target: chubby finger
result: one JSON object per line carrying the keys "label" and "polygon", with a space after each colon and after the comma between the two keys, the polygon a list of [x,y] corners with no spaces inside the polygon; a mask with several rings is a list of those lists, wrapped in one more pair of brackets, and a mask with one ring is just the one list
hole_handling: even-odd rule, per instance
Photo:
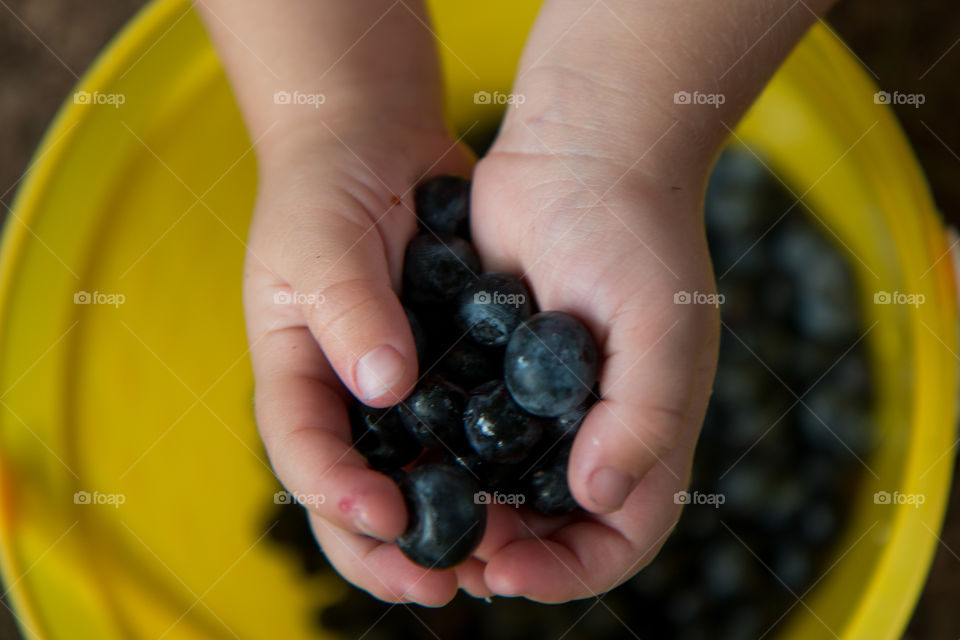
{"label": "chubby finger", "polygon": [[613,587],[628,576],[625,571],[636,558],[636,553],[630,542],[617,531],[599,522],[585,521],[569,525],[547,538],[534,537],[515,541],[498,551],[488,562],[484,575],[485,582],[495,594],[506,596],[522,596],[545,603],[558,603],[597,595]]}
{"label": "chubby finger", "polygon": [[457,574],[452,570],[431,570],[415,564],[405,557],[395,543],[387,543],[340,529],[314,514],[310,514],[310,523],[316,537],[329,561],[345,579],[379,599],[389,602],[415,603],[430,607],[439,607],[448,603],[457,593]]}
{"label": "chubby finger", "polygon": [[463,563],[454,568],[457,576],[459,587],[467,593],[476,598],[486,598],[490,597],[494,594],[485,583],[483,576],[486,564],[476,558],[469,558]]}
{"label": "chubby finger", "polygon": [[368,468],[362,455],[351,445],[345,394],[309,331],[303,327],[288,327],[263,333],[251,345],[251,355],[256,380],[255,397],[258,428],[274,469],[282,483],[309,511],[330,521],[339,527],[389,540],[397,538],[406,527],[407,515],[399,489],[389,477]]}
{"label": "chubby finger", "polygon": [[[609,355],[604,364],[600,386],[603,399],[591,409],[575,440],[570,459],[569,480],[572,493],[581,505],[594,512],[607,513],[620,509],[646,473],[659,464],[669,466],[666,457],[691,431],[696,432],[702,419],[716,357],[716,317],[713,310],[696,309],[674,315],[660,314],[673,321],[658,321],[650,315],[650,304],[639,303],[623,310],[609,328],[606,349]],[[676,476],[681,470],[668,469]]]}
{"label": "chubby finger", "polygon": [[[340,380],[359,399],[369,405],[381,407],[395,404],[409,393],[417,377],[417,360],[413,337],[403,309],[393,287],[385,242],[373,216],[358,204],[340,196],[321,201],[308,211],[285,219],[290,228],[283,240],[283,249],[278,256],[278,272],[290,289],[278,292],[277,298],[280,303],[296,305],[302,313],[306,323]],[[376,212],[406,220],[402,241],[414,232],[414,218],[397,202],[395,213]]]}

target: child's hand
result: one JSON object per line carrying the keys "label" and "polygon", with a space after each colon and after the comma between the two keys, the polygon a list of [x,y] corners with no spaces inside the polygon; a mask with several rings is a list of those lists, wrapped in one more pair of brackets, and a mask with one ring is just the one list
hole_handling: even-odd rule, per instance
{"label": "child's hand", "polygon": [[435,131],[412,130],[390,125],[374,126],[366,119],[337,127],[338,138],[323,129],[315,137],[305,132],[261,155],[260,189],[249,243],[244,282],[244,297],[256,386],[256,415],[259,429],[277,475],[291,493],[305,495],[312,527],[327,557],[345,578],[384,600],[440,605],[456,594],[457,579],[453,572],[428,571],[413,564],[393,545],[362,534],[390,541],[401,535],[408,521],[400,491],[389,477],[368,469],[363,456],[353,448],[346,410],[351,392],[372,406],[391,406],[407,395],[417,380],[416,352],[407,319],[394,291],[399,285],[406,242],[416,233],[412,189],[426,171],[470,175],[471,158],[439,126]]}
{"label": "child's hand", "polygon": [[[472,157],[449,136],[443,121],[439,65],[423,2],[390,0],[286,2],[206,0],[198,5],[226,69],[258,153],[259,187],[245,268],[244,300],[256,387],[256,414],[259,430],[279,479],[308,506],[312,528],[328,559],[345,578],[383,600],[440,605],[454,597],[459,581],[456,571],[426,571],[405,558],[392,541],[405,530],[407,517],[400,492],[390,477],[368,470],[360,453],[353,449],[346,408],[352,393],[374,407],[394,404],[409,393],[418,377],[415,349],[407,320],[396,295],[406,244],[416,231],[412,187],[435,173],[471,174]],[[276,101],[276,92],[322,95],[325,99]]]}
{"label": "child's hand", "polygon": [[719,326],[717,309],[710,305],[675,305],[674,294],[680,291],[711,293],[715,288],[701,220],[699,185],[685,183],[675,191],[663,176],[643,175],[613,161],[571,154],[553,155],[544,147],[538,152],[496,152],[480,161],[475,174],[472,231],[485,268],[524,274],[540,308],[570,311],[589,325],[601,345],[600,402],[593,406],[575,439],[569,469],[569,483],[577,501],[592,512],[583,518],[522,520],[511,506],[491,506],[487,534],[477,554],[488,563],[482,578],[491,592],[555,603],[599,594],[627,579],[648,562],[664,542],[680,511],[673,494],[686,487],[692,455],[714,375]]}

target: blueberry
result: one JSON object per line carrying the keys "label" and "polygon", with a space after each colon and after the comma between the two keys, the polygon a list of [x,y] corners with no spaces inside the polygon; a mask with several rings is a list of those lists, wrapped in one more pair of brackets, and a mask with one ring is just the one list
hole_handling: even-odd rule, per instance
{"label": "blueberry", "polygon": [[477,343],[484,346],[505,346],[518,325],[531,316],[531,305],[529,292],[523,283],[511,274],[496,272],[482,274],[476,279],[469,282],[461,292],[458,299],[456,320],[460,329],[466,332]]}
{"label": "blueberry", "polygon": [[468,340],[462,340],[444,353],[437,366],[438,371],[447,379],[467,389],[471,389],[491,380],[502,378],[503,372],[503,349],[482,347]]}
{"label": "blueberry", "polygon": [[579,506],[573,497],[570,491],[567,478],[567,471],[571,442],[559,447],[558,451],[548,456],[545,462],[535,471],[528,475],[525,485],[526,504],[537,512],[547,515],[558,515],[572,512]]}
{"label": "blueberry", "polygon": [[452,463],[464,467],[480,484],[484,489],[504,491],[512,491],[518,471],[518,465],[492,462],[483,459],[469,446],[462,451],[457,451],[455,455],[449,455],[448,460]]}
{"label": "blueberry", "polygon": [[530,453],[540,437],[542,432],[541,420],[523,411],[513,399],[502,381],[496,380],[484,384],[471,391],[463,417],[464,427],[468,441],[481,458],[492,462],[507,463],[519,463]]}
{"label": "blueberry", "polygon": [[485,530],[486,508],[476,498],[479,488],[476,482],[464,469],[448,464],[427,464],[408,471],[401,485],[409,516],[409,525],[397,542],[398,547],[408,558],[419,565],[434,569],[447,569],[465,561],[479,544]]}
{"label": "blueberry", "polygon": [[403,425],[396,407],[390,407],[385,409],[375,408],[358,403],[350,408],[351,429],[355,447],[364,455],[374,469],[386,469],[400,467],[414,460],[420,453],[421,447],[410,435]]}
{"label": "blueberry", "polygon": [[437,237],[430,235],[418,235],[408,244],[404,262],[404,284],[405,294],[412,300],[419,303],[442,302],[452,302],[465,285],[474,277],[479,268],[479,260],[472,246],[465,239],[448,235]]}
{"label": "blueberry", "polygon": [[557,417],[575,408],[589,395],[597,377],[598,349],[595,340],[587,327],[571,315],[556,310],[536,314],[519,326],[511,337],[506,349],[504,367],[506,384],[517,403],[525,410],[537,415]]}
{"label": "blueberry", "polygon": [[471,182],[464,178],[452,175],[439,175],[417,186],[414,194],[416,215],[423,226],[436,234],[451,234],[469,238],[469,210]]}
{"label": "blueberry", "polygon": [[422,367],[427,357],[427,344],[426,335],[421,324],[412,310],[407,307],[404,307],[408,321],[410,325],[413,338],[415,343],[418,358],[418,362]]}
{"label": "blueberry", "polygon": [[554,419],[545,421],[545,428],[547,437],[553,440],[561,440],[575,437],[583,421],[591,408],[597,399],[595,392],[589,395],[586,399],[577,406]]}
{"label": "blueberry", "polygon": [[457,386],[444,380],[437,376],[431,375],[419,383],[409,397],[400,405],[399,414],[404,425],[413,437],[424,446],[444,446],[448,448],[456,446],[463,438],[462,416],[466,400],[466,394]]}

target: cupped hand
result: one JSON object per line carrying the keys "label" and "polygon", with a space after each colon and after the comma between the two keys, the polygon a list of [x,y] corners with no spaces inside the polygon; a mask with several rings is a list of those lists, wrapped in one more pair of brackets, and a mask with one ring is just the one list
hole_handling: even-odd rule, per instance
{"label": "cupped hand", "polygon": [[439,606],[453,597],[459,585],[455,571],[430,571],[408,561],[393,542],[406,528],[407,517],[401,494],[391,478],[369,469],[361,454],[352,448],[347,408],[351,393],[369,405],[381,407],[397,403],[411,391],[417,379],[416,349],[404,311],[395,292],[399,289],[405,245],[418,229],[413,210],[413,186],[432,175],[443,173],[470,175],[472,157],[439,126],[435,130],[386,124],[369,114],[340,123],[329,120],[273,143],[260,153],[260,182],[244,272],[244,302],[256,387],[255,395],[257,424],[273,466],[284,486],[308,508],[312,528],[329,560],[345,578],[383,600]]}
{"label": "cupped hand", "polygon": [[[652,559],[671,531],[681,508],[674,495],[686,487],[694,449],[715,373],[719,328],[718,310],[712,305],[688,304],[683,292],[709,294],[716,290],[702,223],[702,175],[663,177],[648,163],[631,164],[607,158],[593,150],[555,152],[545,145],[520,150],[499,144],[477,165],[473,184],[472,234],[485,269],[523,274],[541,310],[562,310],[577,316],[591,328],[601,347],[600,400],[590,411],[574,441],[567,477],[574,497],[587,511],[578,517],[546,518],[504,505],[491,505],[486,535],[475,556],[485,563],[480,584],[492,593],[554,603],[596,595],[624,582]],[[479,587],[463,586],[479,595],[488,595]]]}

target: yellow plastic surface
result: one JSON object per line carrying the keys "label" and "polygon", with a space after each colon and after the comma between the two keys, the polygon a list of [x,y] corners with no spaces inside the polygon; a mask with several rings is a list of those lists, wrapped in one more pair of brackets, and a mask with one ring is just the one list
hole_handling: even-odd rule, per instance
{"label": "yellow plastic surface", "polygon": [[[342,594],[341,581],[302,577],[296,560],[263,539],[277,486],[256,434],[240,297],[243,246],[255,191],[255,158],[219,64],[187,0],[154,0],[116,39],[82,80],[77,90],[126,96],[123,106],[66,103],[43,140],[5,226],[0,265],[0,567],[25,634],[45,638],[306,638],[315,603]],[[926,576],[946,504],[956,408],[956,293],[944,235],[919,168],[889,109],[872,103],[873,86],[843,46],[820,25],[808,34],[737,131],[738,138],[771,165],[848,249],[859,276],[864,312],[874,326],[868,335],[879,385],[880,451],[869,463],[851,526],[837,545],[835,566],[791,614],[784,638],[840,637],[846,640],[880,640],[898,638]],[[446,76],[450,119],[459,130],[499,114],[473,102],[474,91],[507,91],[537,3],[500,0],[472,3],[432,2]],[[872,304],[874,291],[924,293],[927,302],[918,309]],[[922,507],[875,505],[872,494],[879,490],[925,494]],[[76,491],[124,495],[123,507],[74,503]],[[118,306],[74,304],[78,292],[126,295]]]}

